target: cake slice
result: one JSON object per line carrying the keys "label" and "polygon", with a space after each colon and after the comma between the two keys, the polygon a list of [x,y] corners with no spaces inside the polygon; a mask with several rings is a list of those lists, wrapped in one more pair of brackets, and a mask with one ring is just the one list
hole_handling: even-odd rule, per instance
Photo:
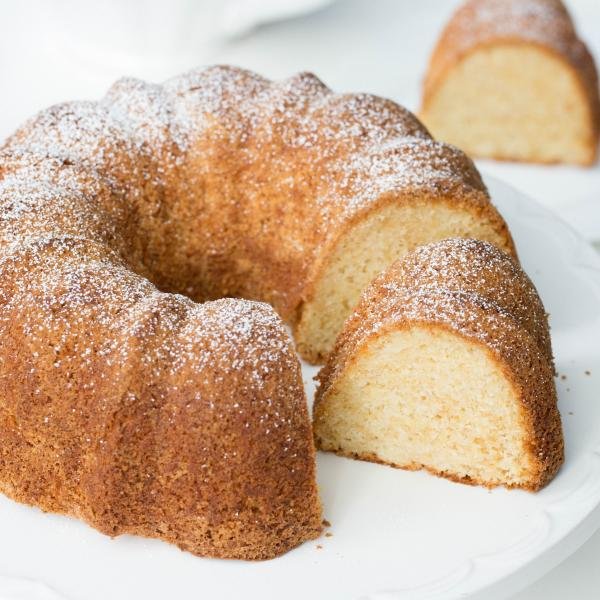
{"label": "cake slice", "polygon": [[420,117],[437,138],[456,145],[472,156],[542,163],[569,163],[589,165],[595,162],[600,128],[600,103],[598,95],[598,77],[592,56],[578,36],[568,12],[560,0],[468,0],[455,13],[444,30],[432,55],[426,75]]}
{"label": "cake slice", "polygon": [[503,486],[539,490],[554,476],[563,460],[563,439],[553,376],[554,370],[546,314],[534,286],[514,260],[486,241],[450,239],[417,248],[382,273],[366,290],[354,313],[348,320],[325,367],[321,370],[314,411],[314,431],[318,449],[407,469],[423,469],[457,481],[488,486]]}

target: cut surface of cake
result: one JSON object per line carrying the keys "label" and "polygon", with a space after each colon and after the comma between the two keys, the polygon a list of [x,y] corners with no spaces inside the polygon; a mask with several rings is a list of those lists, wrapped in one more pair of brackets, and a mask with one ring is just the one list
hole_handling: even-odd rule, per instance
{"label": "cut surface of cake", "polygon": [[454,14],[442,34],[432,54],[425,79],[420,117],[436,138],[457,145],[471,156],[544,163],[567,163],[590,165],[596,160],[600,126],[600,106],[597,71],[592,56],[578,36],[568,12],[560,0],[468,0]]}
{"label": "cut surface of cake", "polygon": [[314,428],[317,448],[356,458],[379,462],[406,469],[425,469],[450,479],[475,484],[540,489],[554,476],[563,460],[563,439],[554,381],[554,369],[546,313],[533,284],[515,261],[487,242],[451,239],[419,247],[381,274],[364,293],[357,308],[347,322],[326,365],[318,375],[319,383],[314,410]]}

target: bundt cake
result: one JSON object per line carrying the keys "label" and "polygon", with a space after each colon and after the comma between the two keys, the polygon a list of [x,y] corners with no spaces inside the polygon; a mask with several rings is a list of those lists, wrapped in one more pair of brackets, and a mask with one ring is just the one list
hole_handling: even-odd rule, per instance
{"label": "bundt cake", "polygon": [[593,59],[583,42],[579,39],[569,14],[560,0],[467,0],[450,19],[433,52],[425,79],[420,117],[436,137],[456,145],[472,156],[545,163],[559,162],[589,165],[595,162],[600,131],[600,105],[597,74]]}
{"label": "bundt cake", "polygon": [[311,74],[301,74],[278,84],[238,68],[216,67],[192,72],[157,86],[128,78],[117,82],[101,102],[69,102],[46,109],[19,129],[0,150],[0,490],[16,500],[79,517],[110,535],[128,532],[165,539],[197,554],[255,559],[271,557],[317,535],[322,525],[316,487],[313,438],[297,360],[279,317],[263,300],[294,326],[299,349],[312,361],[325,356],[365,284],[396,257],[416,245],[450,235],[478,237],[514,253],[507,226],[492,205],[473,163],[459,150],[434,141],[413,115],[390,101],[367,95],[335,95]]}
{"label": "bundt cake", "polygon": [[351,457],[383,463],[406,469],[424,469],[454,480],[488,486],[506,486],[536,490],[548,483],[563,461],[563,439],[553,376],[554,370],[546,314],[534,286],[515,261],[489,243],[472,240],[450,239],[419,247],[382,273],[364,293],[354,313],[348,320],[325,367],[321,370],[314,411],[314,428],[317,447]]}

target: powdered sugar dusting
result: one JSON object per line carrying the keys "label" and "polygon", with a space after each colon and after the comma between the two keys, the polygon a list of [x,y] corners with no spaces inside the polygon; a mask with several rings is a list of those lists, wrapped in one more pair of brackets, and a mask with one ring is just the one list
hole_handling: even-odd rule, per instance
{"label": "powdered sugar dusting", "polygon": [[[432,294],[448,308],[461,298],[480,307],[490,316],[501,315],[503,319],[510,318],[536,338],[542,350],[552,359],[546,314],[536,289],[517,263],[493,245],[484,241],[458,238],[445,240],[420,247],[395,264],[374,283],[375,288],[381,284],[381,289],[392,298],[403,290],[416,288],[419,295],[425,298]],[[435,315],[424,310],[425,318],[435,320]],[[425,306],[433,307],[436,303],[425,301]],[[459,319],[467,319],[469,315],[461,315]],[[451,312],[443,311],[447,318]]]}
{"label": "powdered sugar dusting", "polygon": [[[211,134],[226,143],[239,146],[241,164],[253,165],[263,162],[267,167],[271,180],[289,186],[290,192],[308,187],[311,196],[316,197],[319,211],[312,226],[325,237],[335,225],[370,207],[384,193],[401,193],[407,191],[437,191],[459,186],[486,191],[473,163],[462,153],[451,146],[433,141],[426,130],[412,114],[390,101],[366,94],[335,95],[311,74],[302,73],[282,82],[271,83],[245,71],[216,67],[167,82],[165,89],[175,92],[174,104],[176,113],[186,115],[180,120],[191,123],[200,131],[211,127]],[[297,173],[310,173],[311,181],[297,181]],[[258,182],[250,178],[242,180],[249,190]]]}
{"label": "powdered sugar dusting", "polygon": [[[237,245],[238,232],[223,240],[199,223],[196,231],[176,217],[202,206],[202,174],[226,166],[221,187],[231,192],[213,206],[204,202],[204,211],[218,213],[228,226],[248,211],[263,228],[254,234],[257,244],[282,232],[281,247],[297,262],[278,269],[299,274],[296,286],[276,287],[271,297],[298,303],[310,255],[346,220],[371,207],[382,194],[422,191],[444,192],[457,187],[475,192],[472,203],[488,202],[484,187],[471,162],[459,150],[434,141],[411,113],[389,101],[365,94],[335,95],[312,74],[303,73],[276,84],[242,69],[215,67],[193,72],[158,85],[127,78],[116,83],[101,102],[73,102],[54,106],[31,120],[9,140],[3,150],[0,171],[0,269],[4,282],[0,319],[3,335],[22,336],[38,355],[29,357],[30,370],[50,359],[57,372],[68,373],[78,365],[93,365],[101,374],[116,364],[133,365],[137,360],[151,373],[195,379],[217,367],[221,383],[244,372],[250,389],[260,390],[274,374],[293,373],[298,364],[279,318],[268,305],[233,299],[198,305],[182,295],[162,293],[152,283],[157,262],[150,244],[155,232],[169,232],[178,242],[168,248],[179,261],[199,256],[196,245],[186,254],[186,244],[202,243],[206,256],[223,257],[223,244]],[[265,180],[286,199],[275,212],[272,199],[262,196]],[[100,331],[94,337],[85,333],[90,322]],[[193,198],[197,204],[181,204],[181,197]],[[199,178],[188,186],[185,176]],[[251,218],[241,228],[255,226]]]}
{"label": "powdered sugar dusting", "polygon": [[552,46],[562,53],[578,53],[580,49],[574,38],[574,30],[563,3],[559,0],[476,0],[467,6],[472,27],[464,27],[465,32],[468,38],[470,32],[475,32],[481,29],[486,29],[491,34],[502,37],[516,36]]}

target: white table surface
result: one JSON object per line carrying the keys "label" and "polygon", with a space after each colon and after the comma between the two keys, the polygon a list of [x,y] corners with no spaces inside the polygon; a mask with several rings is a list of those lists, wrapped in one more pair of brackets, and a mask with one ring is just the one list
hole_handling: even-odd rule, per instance
{"label": "white table surface", "polygon": [[[418,108],[421,78],[438,31],[457,1],[453,0],[340,0],[310,15],[264,26],[225,42],[214,38],[200,16],[171,18],[166,2],[153,0],[143,8],[130,9],[126,20],[111,14],[119,2],[105,0],[103,13],[93,14],[91,6],[71,13],[72,0],[49,2],[30,0],[18,1],[0,3],[0,88],[2,92],[2,110],[0,114],[0,140],[10,133],[19,123],[45,105],[73,98],[98,98],[115,79],[124,74],[160,80],[197,65],[219,62],[237,64],[279,79],[302,70],[311,70],[336,90],[369,92],[391,97],[413,110]],[[544,167],[480,161],[479,168],[514,185],[557,212],[590,240],[600,240],[600,163],[589,169],[570,167]],[[597,599],[600,586],[600,531],[572,556],[536,583],[516,596],[515,600]],[[567,0],[581,33],[600,60],[600,0]],[[77,21],[68,15],[83,15],[87,10],[89,17]]]}

